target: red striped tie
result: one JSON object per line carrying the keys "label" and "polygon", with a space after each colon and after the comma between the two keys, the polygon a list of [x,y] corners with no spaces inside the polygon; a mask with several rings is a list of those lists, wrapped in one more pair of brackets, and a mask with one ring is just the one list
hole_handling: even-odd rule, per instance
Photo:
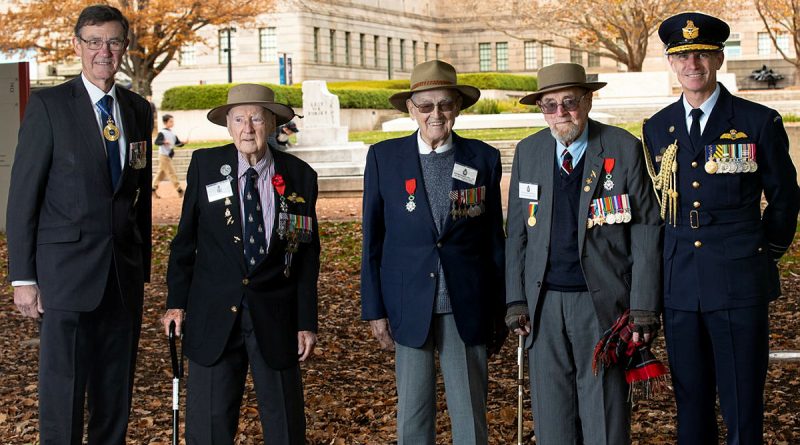
{"label": "red striped tie", "polygon": [[567,174],[571,174],[573,170],[572,160],[572,156],[569,151],[565,149],[562,154],[563,159],[562,163],[562,167]]}

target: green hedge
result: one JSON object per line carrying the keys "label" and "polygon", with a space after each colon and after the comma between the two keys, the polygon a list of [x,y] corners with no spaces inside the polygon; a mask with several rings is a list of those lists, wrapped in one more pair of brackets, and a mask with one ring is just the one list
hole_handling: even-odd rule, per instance
{"label": "green hedge", "polygon": [[[365,109],[392,109],[387,99],[400,90],[410,89],[408,80],[386,80],[384,81],[364,81],[330,82],[328,86],[329,91],[338,96],[341,108]],[[208,109],[225,104],[228,90],[233,84],[215,84],[172,87],[165,92],[160,108],[166,111],[180,110]],[[536,77],[501,73],[459,74],[459,83],[472,85],[482,89],[493,89],[527,91],[536,90]],[[277,102],[284,103],[294,107],[302,107],[302,85],[285,86],[263,83],[275,92]]]}

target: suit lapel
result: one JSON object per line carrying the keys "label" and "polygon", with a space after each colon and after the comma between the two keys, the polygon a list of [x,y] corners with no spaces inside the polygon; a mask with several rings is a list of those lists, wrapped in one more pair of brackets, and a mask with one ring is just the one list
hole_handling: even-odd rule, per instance
{"label": "suit lapel", "polygon": [[91,158],[96,161],[96,165],[92,170],[100,172],[104,179],[109,191],[111,188],[111,180],[107,162],[107,155],[105,146],[102,135],[100,133],[94,107],[80,76],[72,80],[72,96],[69,105],[76,123],[75,128],[79,134],[83,136],[84,142],[83,146],[87,147]]}
{"label": "suit lapel", "polygon": [[[552,221],[552,211],[554,188],[555,151],[556,141],[548,132],[547,136],[542,136],[546,142],[540,146],[535,141],[533,145],[533,152],[527,165],[520,169],[520,182],[528,183],[540,179],[539,184],[538,209],[536,214],[537,224],[542,224],[541,229],[549,233],[551,229]],[[537,172],[530,177],[522,173],[526,171]],[[527,224],[529,206],[525,211],[525,224]],[[517,194],[520,190],[510,190],[509,194]],[[528,202],[536,202],[535,200],[529,199]]]}
{"label": "suit lapel", "polygon": [[[401,147],[396,153],[397,164],[403,183],[396,186],[405,188],[405,181],[409,179],[416,179],[416,189],[414,193],[414,202],[416,207],[414,211],[426,219],[430,229],[435,235],[437,232],[433,218],[432,211],[427,196],[419,158],[419,150],[417,142],[417,134],[416,132],[404,139]],[[400,205],[405,205],[405,203],[397,203]]]}
{"label": "suit lapel", "polygon": [[725,87],[720,84],[721,91],[716,103],[706,123],[706,126],[702,134],[702,139],[703,146],[712,144],[715,141],[719,140],[721,135],[732,128],[731,121],[733,117],[732,101],[732,97]]}
{"label": "suit lapel", "polygon": [[[683,103],[683,95],[679,100],[672,105],[668,116],[670,123],[669,128],[673,130],[670,133],[674,139],[677,139],[679,150],[683,149],[695,154],[698,152],[691,142],[686,124],[686,112]],[[662,152],[657,154],[664,154]]]}
{"label": "suit lapel", "polygon": [[[467,167],[476,168],[473,164],[472,159],[476,156],[472,150],[470,145],[465,143],[463,139],[453,133],[453,140],[454,160],[455,164],[459,164]],[[484,178],[476,178],[476,182],[474,186],[451,177],[451,185],[450,190],[457,190],[474,187]],[[452,228],[458,221],[454,220],[451,213],[448,213],[443,227],[442,228],[439,239],[442,239]],[[463,220],[464,216],[459,219]]]}
{"label": "suit lapel", "polygon": [[[269,240],[267,257],[274,253],[280,240],[278,233],[281,197],[277,190],[272,185],[273,195],[273,225]],[[288,177],[285,166],[279,156],[275,156],[275,151],[269,148],[274,164],[274,174],[283,176],[285,183],[285,195],[291,194],[291,190],[294,190],[294,185],[291,177]]]}
{"label": "suit lapel", "polygon": [[604,160],[603,155],[604,149],[599,126],[593,121],[589,119],[589,138],[587,147],[584,156],[584,167],[580,195],[580,201],[578,213],[578,225],[579,253],[582,253],[587,228],[582,218],[587,218],[591,200],[595,195],[597,188],[602,181],[605,173],[603,169]]}
{"label": "suit lapel", "polygon": [[[238,184],[238,153],[233,144],[231,144],[225,148],[224,164],[231,166],[231,174],[232,178],[231,183],[232,195],[230,198],[230,205],[224,207],[231,212],[229,216],[224,213],[220,215],[224,225],[225,237],[229,240],[227,244],[230,248],[226,250],[227,254],[239,265],[243,273],[247,274],[247,268],[244,257],[244,245],[243,226],[241,218],[240,195]],[[210,167],[214,172],[218,171],[223,165],[211,165]],[[233,220],[229,224],[229,217]],[[220,180],[225,179],[221,175]],[[210,176],[214,178],[214,173]]]}
{"label": "suit lapel", "polygon": [[116,94],[119,105],[126,142],[128,146],[122,147],[123,165],[122,173],[120,179],[117,184],[118,191],[128,175],[132,173],[132,168],[128,160],[130,143],[136,141],[138,134],[136,130],[137,126],[135,111],[128,97],[121,87],[116,87]]}

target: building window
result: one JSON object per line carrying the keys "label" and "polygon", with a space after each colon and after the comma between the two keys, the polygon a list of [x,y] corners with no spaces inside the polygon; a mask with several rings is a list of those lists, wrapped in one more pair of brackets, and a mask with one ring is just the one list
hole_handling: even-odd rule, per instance
{"label": "building window", "polygon": [[179,66],[191,66],[196,65],[196,49],[194,45],[183,45],[180,50],[179,57]]}
{"label": "building window", "polygon": [[588,67],[599,67],[600,65],[600,58],[601,57],[596,54],[590,53],[588,53],[588,59],[587,63]]}
{"label": "building window", "polygon": [[440,58],[440,44],[436,43],[438,44],[435,44],[435,57],[438,61]]}
{"label": "building window", "polygon": [[551,65],[555,62],[555,54],[554,47],[550,46],[546,44],[542,44],[542,67],[546,66]]}
{"label": "building window", "polygon": [[781,32],[776,35],[777,48],[783,52],[788,54],[789,51],[790,39],[789,40],[790,35],[785,32]]}
{"label": "building window", "polygon": [[583,55],[582,51],[579,50],[571,47],[570,52],[570,62],[576,64],[583,64]]}
{"label": "building window", "polygon": [[491,43],[479,43],[479,71],[491,71]]}
{"label": "building window", "polygon": [[314,62],[319,63],[320,61],[319,43],[320,37],[320,28],[314,26],[313,33],[313,52]]}
{"label": "building window", "polygon": [[429,59],[429,42],[424,42],[424,51],[423,55],[424,57],[424,61],[428,61]]}
{"label": "building window", "polygon": [[336,29],[331,29],[329,33],[329,63],[334,64],[336,63]]}
{"label": "building window", "polygon": [[230,40],[231,61],[233,62],[235,60],[236,52],[235,50],[236,46],[236,40],[232,30],[228,29],[221,29],[218,34],[219,38],[219,64],[228,64],[228,49],[229,51],[228,43]]}
{"label": "building window", "polygon": [[741,57],[741,38],[739,33],[731,33],[728,39],[725,43],[724,54],[726,58],[736,58]]}
{"label": "building window", "polygon": [[379,67],[379,36],[375,35],[373,39],[373,62],[375,68]]}
{"label": "building window", "polygon": [[277,52],[276,27],[259,28],[259,54],[260,62],[275,62]]}
{"label": "building window", "polygon": [[365,51],[365,34],[361,33],[359,36],[359,58],[361,68],[366,66]]}
{"label": "building window", "polygon": [[759,32],[757,35],[757,54],[760,56],[768,56],[771,51],[771,42],[769,36],[767,32]]}
{"label": "building window", "polygon": [[351,62],[351,46],[350,41],[351,33],[349,32],[345,32],[345,64],[350,66]]}
{"label": "building window", "polygon": [[406,69],[405,60],[405,39],[400,39],[399,44],[399,50],[400,66],[400,70],[404,70]]}
{"label": "building window", "polygon": [[497,71],[508,71],[508,42],[496,42],[496,55]]}
{"label": "building window", "polygon": [[524,41],[524,65],[526,70],[533,70],[538,68],[536,62],[537,59],[536,54],[536,43],[533,41]]}
{"label": "building window", "polygon": [[416,40],[412,40],[412,50],[411,48],[412,56],[412,61],[414,66],[418,65],[417,48],[417,42]]}

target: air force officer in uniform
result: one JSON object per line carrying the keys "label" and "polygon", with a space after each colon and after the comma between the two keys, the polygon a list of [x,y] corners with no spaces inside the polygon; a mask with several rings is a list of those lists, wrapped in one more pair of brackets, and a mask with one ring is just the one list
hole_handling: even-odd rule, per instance
{"label": "air force officer in uniform", "polygon": [[[788,149],[789,142],[780,115],[773,109],[733,96],[715,77],[724,60],[723,48],[730,31],[728,25],[719,19],[699,13],[681,13],[662,22],[658,33],[665,45],[667,58],[682,87],[682,98],[655,114],[644,126],[644,138],[655,166],[651,171],[661,202],[665,225],[664,248],[664,317],[665,335],[678,411],[678,444],[717,444],[716,389],[730,444],[762,444],[763,394],[768,361],[768,303],[780,295],[777,262],[791,244],[796,228],[800,198],[795,171]],[[762,192],[767,204],[762,213]]]}

